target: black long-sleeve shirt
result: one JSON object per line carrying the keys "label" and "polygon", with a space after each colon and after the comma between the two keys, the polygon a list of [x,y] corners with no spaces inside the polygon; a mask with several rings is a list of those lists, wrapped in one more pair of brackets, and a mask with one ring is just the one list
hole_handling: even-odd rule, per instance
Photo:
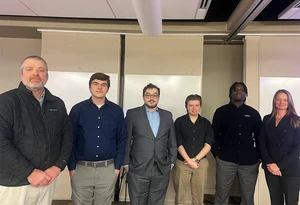
{"label": "black long-sleeve shirt", "polygon": [[222,160],[242,165],[252,165],[258,162],[260,155],[258,143],[258,137],[260,133],[261,125],[261,118],[259,113],[253,108],[245,104],[244,104],[237,108],[232,102],[217,109],[214,115],[212,125],[214,130],[215,136],[215,142],[211,150],[214,156],[218,156]]}
{"label": "black long-sleeve shirt", "polygon": [[[210,123],[207,119],[202,117],[199,114],[195,123],[193,123],[190,119],[188,114],[186,114],[176,119],[175,124],[175,131],[177,142],[177,147],[181,146],[181,144],[184,148],[187,154],[190,158],[194,158],[202,149],[203,148],[205,143],[212,145],[214,142],[214,135],[213,130]],[[183,157],[179,154],[177,154],[177,159],[184,161]]]}
{"label": "black long-sleeve shirt", "polygon": [[287,115],[282,118],[276,128],[275,123],[275,118],[271,117],[271,115],[266,115],[263,120],[263,125],[260,137],[259,138],[260,146],[263,162],[263,168],[266,169],[266,164],[275,163],[280,169],[283,176],[298,177],[300,176],[300,128],[293,128],[290,124],[291,117]]}

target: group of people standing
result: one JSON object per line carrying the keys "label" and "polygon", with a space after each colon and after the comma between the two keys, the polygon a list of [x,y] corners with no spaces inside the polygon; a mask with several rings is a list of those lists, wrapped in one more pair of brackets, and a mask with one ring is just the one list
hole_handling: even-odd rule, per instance
{"label": "group of people standing", "polygon": [[207,179],[208,161],[206,156],[211,150],[216,160],[216,189],[214,205],[227,205],[234,178],[238,176],[240,185],[242,205],[253,205],[259,165],[262,160],[272,205],[298,205],[300,178],[300,120],[296,112],[291,94],[286,90],[278,90],[274,95],[272,112],[261,120],[260,113],[245,103],[248,92],[245,83],[235,82],[229,89],[229,103],[217,109],[214,114],[212,124],[199,114],[202,106],[202,98],[198,95],[188,95],[185,101],[186,114],[176,119],[174,124],[171,112],[158,107],[160,96],[160,88],[150,83],[142,90],[143,106],[127,110],[125,120],[122,108],[105,98],[110,89],[110,77],[103,73],[96,73],[91,76],[89,82],[90,98],[73,106],[68,117],[65,106],[62,100],[54,96],[44,87],[48,79],[48,67],[46,61],[38,56],[29,56],[22,62],[19,88],[0,94],[0,204],[8,205],[15,204],[51,204],[57,176],[67,165],[70,173],[72,192],[72,199],[75,205],[89,205],[94,204],[107,205],[113,202],[115,184],[122,164],[127,173],[128,187],[131,205],[163,205],[171,174],[175,191],[175,204],[186,204],[187,188],[191,188],[192,204],[204,204],[204,189]]}

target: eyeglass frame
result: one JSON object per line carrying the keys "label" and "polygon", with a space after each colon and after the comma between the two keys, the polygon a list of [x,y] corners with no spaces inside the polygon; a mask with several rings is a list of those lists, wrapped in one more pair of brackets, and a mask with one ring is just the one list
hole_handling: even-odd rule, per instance
{"label": "eyeglass frame", "polygon": [[155,99],[159,98],[161,96],[158,94],[152,94],[152,95],[148,93],[149,94],[144,94],[144,97],[150,99],[152,98]]}

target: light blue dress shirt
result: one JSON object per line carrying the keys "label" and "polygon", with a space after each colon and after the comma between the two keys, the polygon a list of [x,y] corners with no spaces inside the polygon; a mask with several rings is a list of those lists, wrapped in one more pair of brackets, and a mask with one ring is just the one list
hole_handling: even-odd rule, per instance
{"label": "light blue dress shirt", "polygon": [[45,94],[45,90],[44,90],[38,101],[39,101],[41,107],[42,107],[44,100]]}
{"label": "light blue dress shirt", "polygon": [[145,106],[148,119],[150,126],[155,137],[157,136],[158,131],[160,123],[160,117],[158,108],[153,112],[152,112]]}

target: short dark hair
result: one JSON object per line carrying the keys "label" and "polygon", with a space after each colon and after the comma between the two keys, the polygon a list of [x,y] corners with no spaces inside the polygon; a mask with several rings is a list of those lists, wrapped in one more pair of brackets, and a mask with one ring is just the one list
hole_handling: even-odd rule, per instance
{"label": "short dark hair", "polygon": [[236,82],[232,84],[229,89],[229,97],[231,100],[231,92],[235,90],[237,85],[241,85],[243,88],[246,95],[247,96],[248,96],[248,92],[247,87],[243,82]]}
{"label": "short dark hair", "polygon": [[110,76],[107,75],[103,73],[101,73],[97,72],[99,73],[95,73],[90,77],[89,84],[89,88],[91,85],[92,81],[96,79],[97,80],[107,81],[108,87],[109,89],[110,85]]}
{"label": "short dark hair", "polygon": [[27,57],[21,62],[21,72],[22,72],[24,68],[23,69],[23,64],[26,60],[31,59],[33,59],[41,61],[45,64],[46,68],[46,70],[48,70],[48,66],[46,61],[41,57],[36,55],[32,55]]}
{"label": "short dark hair", "polygon": [[188,96],[187,97],[185,101],[185,108],[187,108],[187,105],[189,101],[196,100],[200,101],[200,106],[202,106],[202,97],[200,95],[196,94],[192,94]]}
{"label": "short dark hair", "polygon": [[143,90],[143,97],[147,89],[151,89],[156,88],[158,91],[158,96],[160,96],[160,88],[155,85],[151,83],[150,83],[144,87]]}

